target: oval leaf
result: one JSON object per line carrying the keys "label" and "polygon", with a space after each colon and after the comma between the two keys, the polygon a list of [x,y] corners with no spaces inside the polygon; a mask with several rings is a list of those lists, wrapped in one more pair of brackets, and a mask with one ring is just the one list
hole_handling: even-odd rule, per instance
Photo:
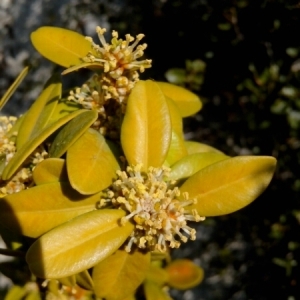
{"label": "oval leaf", "polygon": [[54,182],[56,183],[45,184],[28,189],[18,193],[11,194],[0,200],[0,223],[4,226],[18,233],[35,238],[43,234],[53,228],[79,215],[95,209],[97,201],[100,199],[100,194],[96,194],[91,196],[83,196],[74,190],[66,183]]}
{"label": "oval leaf", "polygon": [[168,274],[168,284],[172,287],[176,289],[183,290],[192,288],[200,284],[204,277],[204,273],[203,269],[196,265],[191,261],[187,259],[179,259],[171,262],[165,269]]}
{"label": "oval leaf", "polygon": [[121,143],[126,157],[130,165],[143,164],[144,170],[151,166],[154,167],[160,167],[163,163],[166,157],[169,147],[171,139],[171,121],[167,103],[163,94],[155,82],[149,80],[147,81],[138,81],[129,96],[126,111],[121,129]]}
{"label": "oval leaf", "polygon": [[223,154],[211,152],[208,152],[204,153],[197,153],[186,156],[177,162],[171,167],[171,171],[169,176],[168,179],[171,180],[175,180],[187,178],[193,175],[197,172],[205,167],[210,165],[216,162],[229,158],[229,157]]}
{"label": "oval leaf", "polygon": [[91,110],[92,111],[87,111],[81,114],[72,120],[62,128],[56,136],[50,147],[49,154],[50,157],[61,157],[67,150],[97,119],[98,115],[97,111]]}
{"label": "oval leaf", "polygon": [[31,108],[27,111],[22,123],[22,126],[20,126],[17,138],[17,150],[44,128],[46,127],[51,116],[56,106],[61,95],[61,89],[62,85],[57,76],[53,76],[46,84],[46,86],[36,101],[32,104]]}
{"label": "oval leaf", "polygon": [[94,288],[96,296],[100,298],[104,298],[108,300],[122,300],[133,293],[144,280],[150,264],[150,252],[144,253],[137,251],[129,253],[123,250],[118,250],[112,255],[102,261],[94,267],[92,276],[94,283]]}
{"label": "oval leaf", "polygon": [[33,45],[39,53],[48,59],[55,63],[67,68],[74,65],[80,64],[83,62],[82,58],[86,56],[91,49],[91,44],[85,37],[78,33],[73,31],[61,28],[55,27],[51,27],[45,26],[38,29],[31,34],[31,40]]}
{"label": "oval leaf", "polygon": [[77,116],[87,110],[78,110],[62,118],[51,124],[45,128],[36,136],[30,140],[25,143],[21,149],[19,149],[6,166],[3,172],[2,177],[3,180],[8,180],[19,168],[22,164],[35,149],[41,144],[54,132],[63,125]]}
{"label": "oval leaf", "polygon": [[95,130],[90,128],[70,147],[67,153],[67,170],[69,179],[72,187],[82,194],[92,194],[100,191],[108,187],[112,183],[112,179],[116,177],[116,171],[121,168],[102,135]]}
{"label": "oval leaf", "polygon": [[49,183],[63,181],[67,182],[69,180],[68,179],[65,160],[57,158],[48,158],[39,163],[35,168],[33,172],[33,179],[36,185],[46,184]]}
{"label": "oval leaf", "polygon": [[94,266],[114,253],[125,241],[131,233],[134,227],[129,221],[123,226],[119,226],[119,220],[125,215],[125,211],[114,209],[103,209],[86,213],[63,224],[46,233],[35,242],[32,245],[27,252],[26,259],[30,269],[37,277],[46,278],[60,278],[69,276],[80,272]]}
{"label": "oval leaf", "polygon": [[179,109],[178,108],[174,102],[174,101],[166,97],[170,115],[172,127],[172,134],[171,141],[168,153],[166,158],[166,162],[168,165],[172,165],[177,161],[188,154],[184,143],[183,128],[182,120]]}
{"label": "oval leaf", "polygon": [[175,102],[178,107],[182,117],[186,117],[194,114],[198,112],[202,107],[202,103],[199,97],[195,94],[184,88],[169,83],[163,82],[157,82],[158,85],[164,94],[166,96],[170,98]]}
{"label": "oval leaf", "polygon": [[201,216],[215,216],[227,214],[238,210],[249,204],[263,192],[269,183],[273,175],[276,164],[276,159],[272,157],[262,156],[243,156],[226,159],[211,165],[201,170],[188,179],[180,188],[181,193],[188,192],[191,199],[196,198],[198,202],[189,208],[196,209]]}
{"label": "oval leaf", "polygon": [[188,154],[200,153],[205,152],[209,152],[224,153],[219,150],[209,145],[193,141],[185,141],[185,144]]}

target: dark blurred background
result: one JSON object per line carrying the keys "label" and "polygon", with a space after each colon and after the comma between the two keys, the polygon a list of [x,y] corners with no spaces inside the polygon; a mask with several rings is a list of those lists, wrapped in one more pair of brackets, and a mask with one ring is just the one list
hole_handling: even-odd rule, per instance
{"label": "dark blurred background", "polygon": [[[175,257],[190,257],[205,269],[206,276],[204,282],[197,288],[182,293],[170,291],[175,299],[198,300],[258,300],[281,299],[293,300],[300,299],[300,170],[299,165],[300,151],[300,2],[288,0],[210,0],[67,0],[0,0],[0,97],[25,65],[30,64],[33,68],[3,113],[18,115],[26,110],[38,94],[55,67],[35,52],[29,41],[30,32],[44,25],[65,27],[95,38],[95,25],[117,30],[121,35],[144,33],[147,45],[146,56],[153,60],[153,67],[145,72],[145,78],[164,80],[187,87],[199,95],[205,105],[200,114],[185,120],[186,138],[209,144],[232,156],[239,155],[272,155],[278,159],[277,171],[267,191],[249,206],[231,215],[209,219],[198,226],[197,241],[186,245],[182,250],[173,252]],[[69,77],[64,81],[78,82],[87,76],[84,72],[79,74],[80,78]]]}

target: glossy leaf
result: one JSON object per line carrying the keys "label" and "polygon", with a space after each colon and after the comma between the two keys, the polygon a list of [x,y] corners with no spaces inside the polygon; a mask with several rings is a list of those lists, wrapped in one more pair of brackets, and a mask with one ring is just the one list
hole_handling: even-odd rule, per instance
{"label": "glossy leaf", "polygon": [[48,158],[39,163],[35,168],[33,172],[33,179],[36,185],[46,184],[49,183],[63,181],[67,182],[68,181],[68,177],[66,168],[66,164],[64,159],[54,158]]}
{"label": "glossy leaf", "polygon": [[183,130],[182,118],[181,117],[180,112],[174,101],[166,97],[170,115],[172,127],[172,134],[171,141],[168,153],[166,159],[166,161],[168,165],[172,165],[177,161],[187,155],[187,152],[184,141]]}
{"label": "glossy leaf", "polygon": [[43,234],[53,228],[79,215],[95,209],[96,204],[100,198],[100,194],[96,194],[91,196],[83,196],[74,190],[66,183],[53,182],[55,183],[45,184],[28,189],[21,192],[8,195],[0,200],[0,223],[11,230],[24,235],[35,238]]}
{"label": "glossy leaf", "polygon": [[227,159],[211,165],[201,170],[188,179],[180,188],[181,193],[188,192],[191,199],[196,198],[198,202],[189,208],[196,209],[201,216],[215,216],[227,214],[238,210],[249,204],[263,192],[269,183],[273,175],[276,164],[276,158],[265,156],[242,156]]}
{"label": "glossy leaf", "polygon": [[22,123],[22,126],[20,126],[17,138],[17,149],[20,149],[27,141],[31,139],[39,133],[42,129],[46,127],[51,116],[56,106],[61,95],[61,89],[62,85],[57,76],[53,76],[47,83],[45,88],[40,95],[36,101],[32,104],[31,108],[27,111]]}
{"label": "glossy leaf", "polygon": [[204,277],[204,273],[203,269],[196,265],[191,261],[187,259],[178,259],[171,262],[165,269],[168,274],[168,284],[172,287],[176,289],[183,290],[192,288],[200,284]]}
{"label": "glossy leaf", "polygon": [[133,225],[128,221],[124,226],[119,225],[119,221],[125,214],[123,210],[110,209],[102,209],[86,213],[76,218],[53,229],[42,236],[35,242],[32,245],[27,252],[26,259],[30,269],[36,276],[43,278],[61,278],[75,274],[94,266],[114,253],[125,241],[131,233],[133,229]]}
{"label": "glossy leaf", "polygon": [[195,94],[184,88],[169,83],[163,82],[157,82],[158,85],[164,94],[166,96],[170,98],[175,102],[178,107],[182,117],[186,117],[194,114],[198,112],[202,107],[202,103],[199,97]]}
{"label": "glossy leaf", "polygon": [[119,250],[101,262],[94,267],[92,276],[94,283],[94,290],[97,297],[109,300],[122,300],[133,293],[144,280],[150,264],[150,252],[144,253],[136,251],[130,254],[123,250]]}
{"label": "glossy leaf", "polygon": [[168,106],[165,97],[155,82],[148,80],[146,81],[138,81],[130,94],[121,130],[121,142],[124,152],[129,164],[134,165],[142,163],[145,170],[150,166],[155,167],[160,167],[163,163],[167,154],[171,140],[171,121]]}
{"label": "glossy leaf", "polygon": [[93,110],[83,112],[72,120],[63,127],[56,136],[50,147],[49,154],[50,157],[61,157],[67,150],[97,119],[98,115],[97,111]]}
{"label": "glossy leaf", "polygon": [[168,178],[171,180],[175,180],[187,178],[193,175],[200,170],[216,162],[229,158],[229,157],[225,155],[220,153],[210,152],[205,152],[203,153],[197,153],[185,156],[180,160],[174,164],[171,168],[170,176]]}
{"label": "glossy leaf", "polygon": [[172,298],[170,298],[162,288],[162,287],[155,283],[151,281],[145,281],[144,286],[144,292],[146,300],[172,300]]}
{"label": "glossy leaf", "polygon": [[18,76],[9,88],[2,97],[0,101],[0,112],[2,109],[8,101],[20,84],[26,76],[28,74],[29,68],[30,67],[25,67]]}
{"label": "glossy leaf", "polygon": [[83,194],[92,194],[100,191],[108,187],[112,183],[112,179],[116,177],[116,170],[120,169],[118,162],[111,151],[104,138],[100,133],[95,130],[90,128],[70,147],[67,153],[67,170],[70,182],[73,188]]}
{"label": "glossy leaf", "polygon": [[209,145],[193,141],[185,141],[185,145],[188,152],[188,154],[200,153],[205,152],[211,152],[222,153],[221,151]]}
{"label": "glossy leaf", "polygon": [[6,166],[4,170],[2,175],[2,179],[6,180],[13,176],[14,174],[28,157],[29,155],[55,131],[66,123],[74,118],[87,110],[80,110],[72,113],[62,118],[51,124],[45,128],[36,136],[30,140],[25,143],[21,149],[20,148]]}
{"label": "glossy leaf", "polygon": [[83,36],[73,31],[61,28],[55,27],[51,27],[45,26],[38,29],[31,34],[31,39],[32,43],[38,52],[45,57],[55,63],[67,68],[74,65],[83,63],[82,58],[86,56],[91,49],[91,43]]}

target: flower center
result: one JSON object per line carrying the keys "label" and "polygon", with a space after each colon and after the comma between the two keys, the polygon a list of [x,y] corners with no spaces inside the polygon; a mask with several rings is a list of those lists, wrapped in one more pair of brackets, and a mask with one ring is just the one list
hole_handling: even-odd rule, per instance
{"label": "flower center", "polygon": [[187,242],[188,238],[192,240],[196,240],[196,231],[187,225],[187,221],[201,221],[205,219],[199,216],[196,210],[189,210],[188,206],[195,203],[197,201],[188,199],[188,193],[183,194],[183,200],[180,200],[180,192],[177,186],[174,187],[174,182],[164,180],[168,176],[169,168],[154,168],[150,167],[147,172],[141,173],[141,164],[133,167],[127,167],[127,171],[117,171],[118,179],[115,180],[110,189],[107,190],[107,198],[101,200],[100,207],[111,204],[115,207],[125,210],[128,214],[120,220],[122,225],[129,221],[135,223],[135,228],[130,236],[125,250],[130,252],[133,244],[135,244],[140,248],[147,248],[151,250],[166,251],[169,247],[174,248],[178,248],[182,242]]}

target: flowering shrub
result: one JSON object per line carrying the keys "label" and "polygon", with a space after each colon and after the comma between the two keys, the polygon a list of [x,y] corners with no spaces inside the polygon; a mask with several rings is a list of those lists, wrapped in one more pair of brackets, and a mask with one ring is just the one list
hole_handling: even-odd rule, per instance
{"label": "flowering shrub", "polygon": [[[172,261],[171,250],[190,240],[195,240],[197,236],[193,223],[203,221],[206,217],[224,215],[240,209],[252,202],[269,185],[277,162],[273,157],[261,156],[229,157],[216,149],[197,142],[185,141],[182,127],[182,119],[198,112],[203,107],[198,96],[181,87],[166,83],[139,79],[139,74],[151,66],[151,60],[141,60],[147,45],[138,45],[144,35],[138,35],[135,39],[129,35],[122,39],[113,31],[111,43],[107,43],[104,37],[105,29],[98,27],[97,31],[101,45],[74,32],[59,28],[43,27],[32,33],[31,39],[34,46],[42,55],[65,68],[64,75],[87,67],[95,74],[80,87],[75,87],[65,97],[59,77],[53,75],[38,98],[27,112],[21,117],[1,117],[0,122],[0,167],[1,175],[0,226],[1,234],[7,246],[1,253],[23,257],[36,281],[35,289],[23,287],[23,295],[35,295],[36,299],[44,298],[51,299],[90,299],[94,296],[110,300],[135,299],[142,295],[147,299],[169,299],[165,287],[188,289],[200,283],[204,276],[202,268],[185,259]],[[2,108],[27,71],[26,67],[0,103]],[[10,290],[11,295],[17,291],[15,287]]]}

